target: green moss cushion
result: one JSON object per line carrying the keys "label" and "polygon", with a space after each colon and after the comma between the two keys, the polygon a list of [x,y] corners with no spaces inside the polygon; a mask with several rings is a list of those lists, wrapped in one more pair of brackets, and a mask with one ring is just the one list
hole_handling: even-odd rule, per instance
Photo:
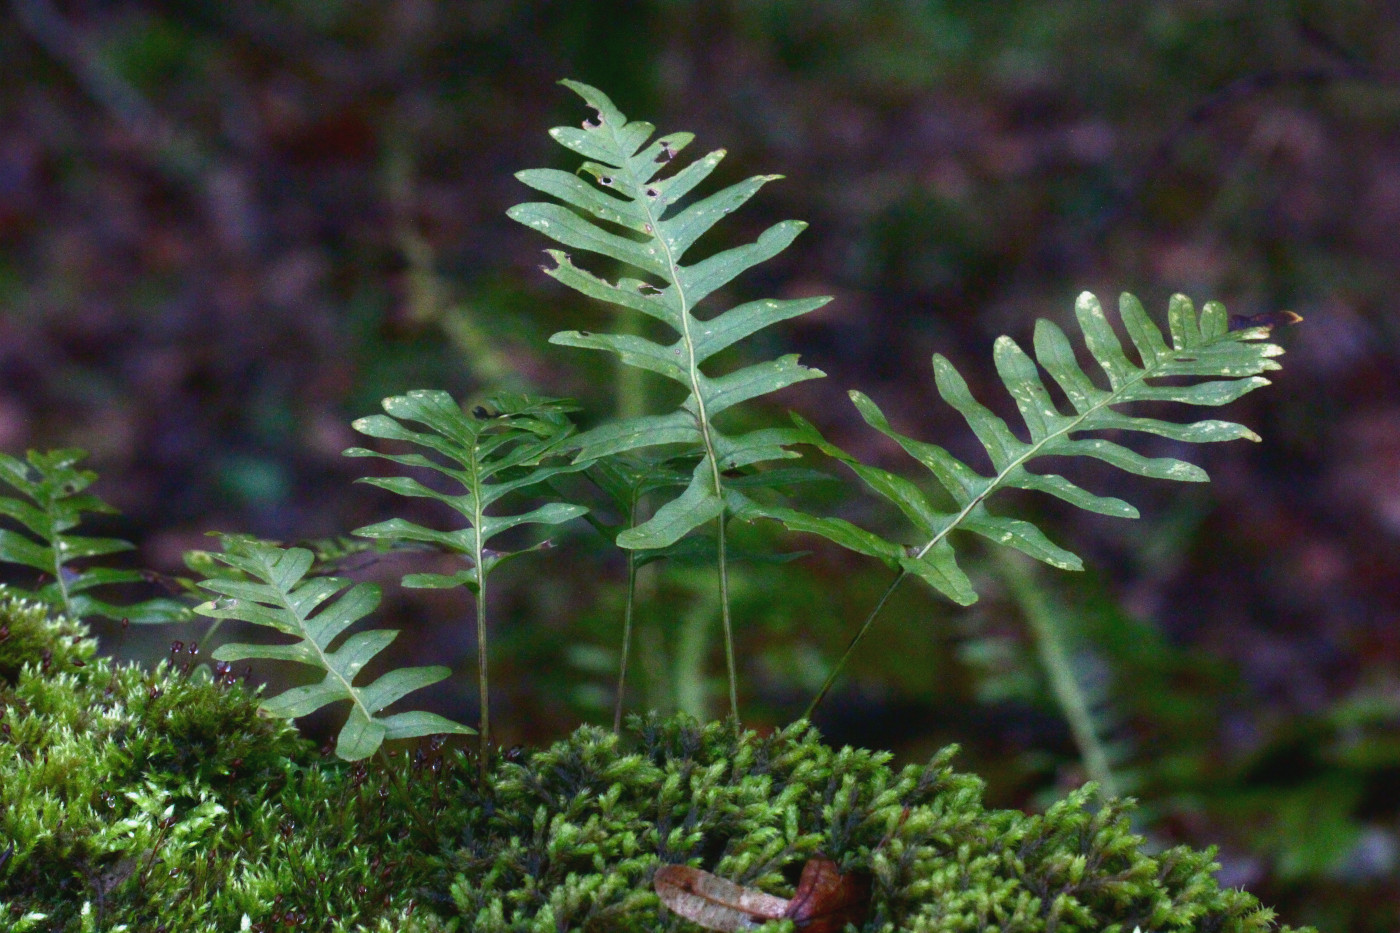
{"label": "green moss cushion", "polygon": [[949,749],[925,766],[892,771],[885,753],[829,748],[803,723],[765,737],[682,718],[635,717],[623,738],[590,726],[545,750],[496,757],[485,789],[466,753],[424,741],[408,753],[355,766],[320,753],[285,723],[258,715],[256,694],[227,672],[214,673],[182,653],[151,671],[98,658],[87,630],[21,599],[0,594],[0,929],[15,931],[420,931],[699,930],[694,924],[663,911],[650,880],[661,862],[689,863],[775,895],[789,897],[804,861],[820,853],[870,877],[872,896],[864,931],[1265,931],[1273,915],[1246,893],[1218,888],[1210,855],[1179,848],[1150,856],[1128,828],[1124,804],[1094,807],[1092,795],[1079,791],[1037,816],[983,808],[981,781],[951,769]]}

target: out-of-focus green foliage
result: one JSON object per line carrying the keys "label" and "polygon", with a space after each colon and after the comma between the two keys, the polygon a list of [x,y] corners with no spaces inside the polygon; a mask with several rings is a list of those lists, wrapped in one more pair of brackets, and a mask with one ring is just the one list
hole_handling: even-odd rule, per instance
{"label": "out-of-focus green foliage", "polygon": [[34,595],[77,620],[94,617],[148,624],[182,621],[190,616],[187,607],[171,599],[159,598],[119,605],[99,599],[91,591],[100,587],[147,582],[141,571],[98,566],[78,567],[72,564],[134,549],[132,544],[124,540],[71,534],[85,514],[109,514],[116,511],[99,497],[85,491],[97,477],[95,473],[75,466],[87,453],[73,448],[42,453],[30,450],[24,462],[0,452],[0,480],[24,498],[0,496],[0,513],[24,530],[0,528],[0,562],[21,565],[41,574]]}

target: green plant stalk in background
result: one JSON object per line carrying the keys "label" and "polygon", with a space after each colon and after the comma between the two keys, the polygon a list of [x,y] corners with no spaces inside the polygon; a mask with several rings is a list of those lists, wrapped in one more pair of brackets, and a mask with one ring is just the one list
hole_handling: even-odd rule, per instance
{"label": "green plant stalk in background", "polygon": [[1118,796],[1120,792],[1107,750],[1099,738],[1095,717],[1075,669],[1060,616],[1036,581],[1033,566],[1029,566],[1023,557],[998,551],[997,568],[1001,579],[1020,609],[1031,632],[1039,661],[1052,695],[1067,721],[1088,777],[1098,784],[1100,793],[1109,798]]}

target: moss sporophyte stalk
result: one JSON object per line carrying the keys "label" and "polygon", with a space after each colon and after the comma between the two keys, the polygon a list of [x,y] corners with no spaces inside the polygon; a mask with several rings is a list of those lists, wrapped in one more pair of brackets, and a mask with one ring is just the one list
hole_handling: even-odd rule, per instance
{"label": "moss sporophyte stalk", "polygon": [[[857,414],[932,474],[933,484],[864,463],[796,414],[785,423],[735,430],[738,406],[823,374],[788,356],[720,369],[750,335],[823,306],[825,297],[722,303],[728,282],[791,245],[804,224],[784,220],[748,243],[690,260],[694,242],[779,176],[756,176],[707,195],[691,195],[721,163],[722,149],[681,165],[691,133],[656,134],[588,85],[565,81],[594,111],[590,119],[550,135],[584,160],[577,170],[530,169],[517,177],[554,200],[516,205],[508,215],[557,242],[547,274],[618,313],[618,332],[567,330],[550,338],[558,346],[600,350],[680,388],[675,406],[574,428],[572,402],[503,391],[464,403],[439,390],[408,390],[352,425],[370,444],[345,453],[394,465],[363,482],[443,506],[435,524],[389,516],[344,538],[292,547],[235,534],[185,558],[189,576],[164,577],[167,595],[141,600],[152,576],[103,565],[129,543],[73,533],[87,513],[108,511],[75,449],[1,458],[0,559],[33,573],[34,587],[0,592],[0,926],[13,931],[281,930],[459,931],[725,929],[772,920],[775,929],[897,931],[1264,931],[1273,915],[1248,894],[1218,887],[1211,853],[1178,848],[1150,855],[1129,827],[1130,804],[1084,786],[1038,815],[984,808],[979,779],[953,771],[951,747],[924,766],[891,770],[887,753],[826,746],[805,718],[766,737],[742,729],[729,523],[774,523],[886,564],[890,580],[808,708],[810,715],[902,582],[917,578],[957,605],[978,599],[955,548],[968,533],[1063,570],[1083,563],[1031,522],[988,509],[1001,489],[1034,490],[1106,516],[1137,517],[1133,505],[1030,467],[1042,457],[1091,458],[1143,477],[1200,483],[1205,471],[1180,459],[1144,456],[1101,434],[1148,433],[1187,443],[1258,438],[1243,426],[1215,419],[1184,423],[1121,411],[1128,403],[1226,404],[1263,385],[1282,351],[1265,338],[1282,317],[1231,319],[1220,304],[1170,300],[1165,334],[1131,295],[1118,304],[1130,351],[1092,294],[1075,304],[1082,345],[1103,376],[1090,376],[1062,328],[1039,320],[1029,353],[1008,336],[995,342],[994,367],[1023,422],[1014,429],[977,400],[947,358],[933,356],[934,388],[966,421],[992,465],[982,473],[935,444],[897,432],[872,397],[850,392]],[[547,561],[578,542],[544,537],[581,522],[626,555],[614,729],[585,726],[551,747],[503,756],[491,741],[489,573],[508,559]],[[710,553],[725,655],[728,718],[722,723],[623,711],[639,567],[691,558]],[[387,549],[436,552],[436,571],[405,574],[403,587],[461,590],[476,640],[478,720],[473,728],[431,712],[388,709],[455,674],[442,665],[363,673],[398,633],[362,626],[381,601],[378,585],[352,580],[348,557]],[[902,538],[798,507],[795,488],[828,475],[811,464],[837,460],[910,524]],[[97,618],[186,626],[180,648],[152,669],[99,656],[87,625]],[[1075,679],[1055,669],[1053,612],[1033,619],[1061,703],[1097,777],[1113,778]],[[278,693],[251,685],[249,660],[294,662],[320,679]],[[347,711],[334,745],[318,753],[291,722],[330,705]],[[447,737],[477,734],[473,754]]]}

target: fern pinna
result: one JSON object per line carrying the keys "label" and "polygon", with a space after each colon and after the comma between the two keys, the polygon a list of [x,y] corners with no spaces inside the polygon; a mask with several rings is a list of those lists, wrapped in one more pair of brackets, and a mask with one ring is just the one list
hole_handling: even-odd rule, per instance
{"label": "fern pinna", "polygon": [[[990,513],[986,501],[1001,488],[1036,489],[1098,514],[1137,518],[1137,509],[1121,499],[1093,494],[1060,475],[1031,473],[1026,466],[1039,456],[1092,457],[1131,473],[1158,479],[1203,482],[1209,478],[1202,468],[1174,458],[1148,458],[1105,438],[1075,436],[1094,431],[1137,431],[1192,443],[1260,438],[1242,425],[1213,419],[1184,424],[1122,413],[1115,406],[1136,402],[1170,402],[1219,407],[1269,383],[1260,373],[1279,369],[1280,346],[1264,341],[1272,328],[1229,317],[1220,302],[1208,302],[1198,314],[1186,296],[1174,296],[1167,307],[1171,346],[1134,296],[1123,294],[1119,313],[1140,362],[1131,361],[1096,297],[1085,292],[1077,301],[1076,314],[1086,347],[1107,376],[1108,388],[1100,387],[1079,365],[1072,345],[1061,327],[1041,319],[1034,330],[1034,360],[1007,335],[997,339],[993,355],[999,376],[1019,411],[1030,440],[1021,440],[1002,419],[974,399],[962,377],[944,356],[933,355],[935,385],[941,397],[962,415],[990,457],[994,473],[983,476],[941,447],[899,434],[872,400],[856,390],[849,393],[863,419],[928,468],[953,501],[953,510],[939,509],[910,480],[862,463],[824,439],[812,425],[793,415],[806,441],[848,465],[871,489],[894,504],[920,532],[919,543],[909,546],[889,541],[840,519],[818,518],[781,507],[751,505],[747,513],[779,519],[792,529],[820,534],[850,549],[884,560],[899,571],[808,709],[810,715],[895,588],[911,573],[954,601],[965,606],[978,598],[971,582],[958,565],[950,535],[955,530],[971,532],[1061,569],[1082,570],[1080,558],[1054,543],[1033,523]],[[1074,411],[1064,413],[1052,397],[1035,364],[1047,371]],[[1206,380],[1184,385],[1184,378]]]}
{"label": "fern pinna", "polygon": [[268,627],[298,640],[287,644],[224,643],[213,652],[214,659],[227,662],[254,658],[300,662],[325,672],[319,683],[292,688],[261,703],[261,710],[275,717],[297,718],[344,699],[352,704],[349,715],[337,738],[336,753],[341,759],[354,762],[377,752],[385,740],[445,733],[470,734],[473,730],[433,713],[414,710],[381,717],[379,712],[411,692],[446,678],[451,672],[445,665],[396,669],[359,688],[353,682],[365,665],[397,638],[397,630],[372,630],[353,634],[331,648],[347,628],[375,609],[381,597],[377,584],[350,582],[335,576],[309,576],[315,556],[305,548],[286,549],[244,537],[223,536],[224,552],[213,556],[232,571],[203,581],[198,585],[217,597],[195,608],[197,613],[220,620],[233,619]]}
{"label": "fern pinna", "polygon": [[807,225],[790,219],[768,228],[755,241],[686,265],[683,260],[690,247],[722,218],[741,206],[776,175],[755,176],[680,208],[679,203],[717,167],[725,153],[719,149],[664,177],[659,177],[694,134],[667,133],[648,144],[654,125],[626,119],[603,93],[588,85],[564,80],[597,114],[582,126],[551,129],[553,139],[587,159],[579,168],[596,186],[565,170],[533,169],[516,174],[522,182],[565,203],[530,202],[512,207],[508,216],[571,248],[587,251],[615,261],[645,278],[623,276],[612,283],[576,265],[568,252],[548,250],[555,264],[545,272],[585,295],[660,321],[676,335],[668,345],[636,335],[564,331],[550,337],[555,344],[613,352],[627,365],[647,370],[682,385],[688,395],[674,412],[621,419],[584,432],[574,440],[579,462],[662,444],[695,450],[700,456],[683,491],[657,509],[651,518],[617,535],[617,545],[630,549],[663,549],[707,522],[717,521],[716,545],[731,715],[737,720],[737,689],[727,582],[724,519],[748,502],[724,479],[727,471],[798,454],[785,448],[796,439],[791,429],[775,428],[728,436],[715,425],[718,415],[745,401],[824,374],[799,364],[795,355],[747,366],[723,375],[709,375],[700,368],[715,355],[766,326],[810,312],[831,300],[827,297],[751,301],[701,319],[696,306],[741,273],[783,251]]}
{"label": "fern pinna", "polygon": [[0,560],[29,567],[50,580],[37,588],[34,596],[76,619],[99,617],[136,623],[161,623],[187,620],[189,609],[173,599],[159,598],[119,605],[95,597],[93,589],[144,582],[147,576],[136,570],[89,566],[78,569],[72,563],[131,550],[135,546],[121,539],[68,534],[81,523],[83,513],[112,514],[117,510],[86,490],[97,478],[95,473],[76,466],[87,454],[76,448],[43,452],[29,451],[25,461],[0,453],[0,481],[22,494],[23,499],[0,496],[0,513],[23,527],[26,533],[0,527]]}
{"label": "fern pinna", "polygon": [[[378,540],[423,542],[467,559],[468,566],[453,574],[415,573],[404,576],[403,585],[410,588],[449,588],[464,586],[475,594],[480,714],[481,770],[484,777],[487,768],[490,733],[486,622],[488,573],[504,561],[549,546],[547,539],[513,552],[486,546],[491,539],[506,530],[528,524],[560,525],[587,512],[585,506],[551,501],[530,510],[509,515],[486,511],[503,498],[547,481],[560,474],[583,469],[587,464],[559,460],[555,455],[574,429],[566,414],[573,407],[560,400],[510,394],[494,396],[468,414],[446,391],[420,390],[382,400],[386,414],[356,419],[352,427],[370,437],[412,444],[434,452],[441,460],[418,453],[389,453],[360,448],[346,449],[346,456],[382,458],[404,466],[431,471],[455,487],[449,492],[438,491],[411,477],[369,477],[358,480],[405,496],[435,499],[465,518],[467,526],[446,532],[397,518],[357,529],[353,534]],[[407,423],[420,425],[428,430],[413,430]]]}

